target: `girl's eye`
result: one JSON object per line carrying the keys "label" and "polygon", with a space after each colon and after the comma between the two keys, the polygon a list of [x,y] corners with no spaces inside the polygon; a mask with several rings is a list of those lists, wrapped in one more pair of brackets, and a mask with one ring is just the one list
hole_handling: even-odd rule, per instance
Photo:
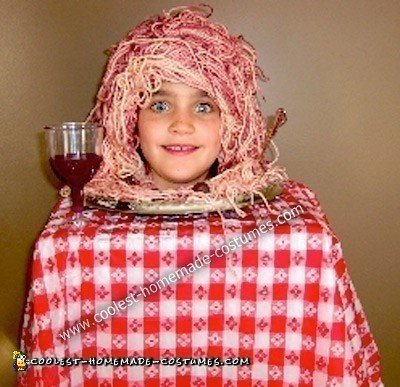
{"label": "girl's eye", "polygon": [[198,107],[197,112],[204,113],[209,113],[213,110],[211,104],[209,103],[200,103],[196,106]]}
{"label": "girl's eye", "polygon": [[157,112],[161,112],[167,110],[168,108],[168,106],[166,102],[164,101],[157,101],[151,104],[151,109],[157,111]]}

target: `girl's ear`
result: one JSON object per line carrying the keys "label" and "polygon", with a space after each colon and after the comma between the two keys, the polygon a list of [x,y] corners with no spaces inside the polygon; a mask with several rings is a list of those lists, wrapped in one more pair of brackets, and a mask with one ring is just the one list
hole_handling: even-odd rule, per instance
{"label": "girl's ear", "polygon": [[145,163],[145,170],[146,174],[149,174],[151,170],[150,166],[146,160]]}
{"label": "girl's ear", "polygon": [[139,145],[137,149],[137,153],[138,153],[145,166],[146,175],[147,173],[148,175],[151,170],[150,166],[147,161]]}

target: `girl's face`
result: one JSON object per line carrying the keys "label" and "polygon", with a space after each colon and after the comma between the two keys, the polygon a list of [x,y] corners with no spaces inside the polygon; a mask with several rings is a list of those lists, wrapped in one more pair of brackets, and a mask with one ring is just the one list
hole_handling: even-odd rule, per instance
{"label": "girl's face", "polygon": [[153,95],[149,104],[139,111],[138,122],[138,131],[141,150],[151,169],[152,180],[159,189],[176,188],[183,186],[188,186],[206,179],[210,168],[217,157],[221,149],[220,126],[221,122],[219,109],[215,101],[202,90],[188,86],[182,83],[163,82],[161,89]]}

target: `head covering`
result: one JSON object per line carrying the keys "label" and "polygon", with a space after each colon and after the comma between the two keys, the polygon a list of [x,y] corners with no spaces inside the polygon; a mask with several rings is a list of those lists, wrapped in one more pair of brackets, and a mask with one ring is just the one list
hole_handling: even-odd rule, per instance
{"label": "head covering", "polygon": [[[268,80],[256,63],[256,50],[241,36],[232,36],[224,25],[210,22],[212,8],[207,4],[171,8],[162,15],[152,16],[137,26],[123,39],[109,49],[110,56],[94,106],[86,120],[101,124],[105,129],[106,136],[103,145],[103,164],[93,179],[85,186],[85,194],[94,197],[104,197],[118,200],[148,202],[197,202],[202,200],[209,203],[227,198],[240,216],[244,214],[235,204],[235,198],[241,195],[259,195],[267,202],[260,191],[271,183],[283,182],[288,179],[284,169],[276,164],[277,157],[269,163],[265,157],[265,151],[270,144],[277,151],[271,140],[274,131],[267,129],[267,122],[260,109],[256,93],[260,91],[256,80]],[[153,183],[140,154],[137,123],[139,109],[145,107],[154,92],[160,89],[163,81],[178,82],[206,91],[218,104],[221,116],[221,151],[218,157],[217,174],[205,181],[207,189],[198,185],[160,190]]]}

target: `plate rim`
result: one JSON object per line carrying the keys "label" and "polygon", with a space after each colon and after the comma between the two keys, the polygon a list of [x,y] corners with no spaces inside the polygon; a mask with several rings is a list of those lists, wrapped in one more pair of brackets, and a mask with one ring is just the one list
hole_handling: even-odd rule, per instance
{"label": "plate rim", "polygon": [[[144,203],[125,200],[118,200],[92,195],[84,194],[85,204],[87,207],[124,213],[130,213],[148,215],[164,215],[194,214],[218,211],[232,210],[234,208],[228,199],[220,199],[213,203],[197,202],[188,203],[184,202],[177,203],[165,201],[157,203]],[[281,194],[283,190],[282,184],[278,183],[274,183],[260,190],[269,202]],[[235,202],[237,207],[242,208],[250,204],[263,202],[262,198],[258,195],[254,195],[253,202],[250,194],[245,194],[240,196]]]}

